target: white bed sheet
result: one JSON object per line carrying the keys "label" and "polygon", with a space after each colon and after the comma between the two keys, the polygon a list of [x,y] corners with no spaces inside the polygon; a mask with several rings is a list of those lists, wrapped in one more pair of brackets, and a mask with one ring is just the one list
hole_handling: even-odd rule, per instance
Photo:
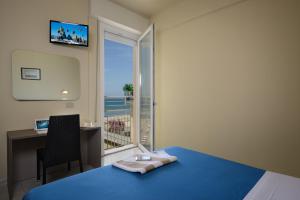
{"label": "white bed sheet", "polygon": [[267,171],[247,195],[244,199],[245,200],[300,200],[300,178],[297,178],[272,172]]}

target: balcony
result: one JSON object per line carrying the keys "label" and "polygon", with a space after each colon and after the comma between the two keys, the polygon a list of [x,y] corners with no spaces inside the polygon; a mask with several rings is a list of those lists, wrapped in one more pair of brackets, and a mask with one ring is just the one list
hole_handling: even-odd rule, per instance
{"label": "balcony", "polygon": [[118,148],[127,145],[132,144],[133,138],[132,140],[133,118],[133,97],[129,96],[116,97],[112,97],[106,96],[105,99],[105,104],[104,127],[104,150],[110,150],[108,149]]}

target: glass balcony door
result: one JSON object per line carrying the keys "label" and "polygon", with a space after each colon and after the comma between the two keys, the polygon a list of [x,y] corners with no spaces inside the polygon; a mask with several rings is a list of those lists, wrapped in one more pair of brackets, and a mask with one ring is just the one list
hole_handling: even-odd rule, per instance
{"label": "glass balcony door", "polygon": [[103,45],[104,55],[104,68],[103,72],[104,92],[104,106],[102,135],[104,140],[103,143],[105,153],[112,152],[119,148],[133,144],[136,144],[134,134],[134,106],[135,102],[134,95],[134,66],[136,57],[135,55],[137,43],[136,40],[130,39],[110,30],[104,30],[104,41]]}
{"label": "glass balcony door", "polygon": [[153,61],[154,55],[153,49],[154,51],[153,36],[154,33],[152,24],[147,30],[140,38],[138,41],[138,78],[139,82],[138,101],[138,143],[140,148],[145,151],[152,151],[154,147],[154,95],[153,66],[154,62]]}

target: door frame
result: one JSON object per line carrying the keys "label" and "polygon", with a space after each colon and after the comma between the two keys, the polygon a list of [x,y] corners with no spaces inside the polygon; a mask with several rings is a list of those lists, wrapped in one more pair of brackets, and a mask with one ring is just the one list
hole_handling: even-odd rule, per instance
{"label": "door frame", "polygon": [[[137,42],[141,34],[141,32],[126,26],[105,18],[99,16],[98,21],[98,56],[97,63],[98,61],[97,68],[97,96],[96,107],[97,111],[96,118],[97,124],[99,124],[101,128],[101,157],[103,157],[107,154],[115,153],[121,151],[128,148],[132,148],[134,146],[129,144],[127,148],[121,147],[106,153],[104,150],[104,116],[105,108],[104,103],[105,105],[104,92],[105,89],[104,84],[104,73],[105,65],[104,48],[105,32],[110,32],[118,36],[130,39],[136,41],[136,45],[134,55],[134,70],[136,71],[137,65],[136,61],[137,51]],[[136,94],[135,96],[136,100],[137,98]],[[136,105],[136,109],[138,109],[137,107]]]}

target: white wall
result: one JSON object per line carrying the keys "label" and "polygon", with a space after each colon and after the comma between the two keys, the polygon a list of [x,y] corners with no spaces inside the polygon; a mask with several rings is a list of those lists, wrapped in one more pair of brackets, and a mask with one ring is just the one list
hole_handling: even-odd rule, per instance
{"label": "white wall", "polygon": [[107,0],[90,0],[90,12],[91,16],[96,17],[100,16],[111,20],[127,26],[142,32],[148,27],[149,23],[149,19],[148,19],[137,14],[122,7],[111,2]]}
{"label": "white wall", "polygon": [[[96,88],[97,48],[97,22],[95,17],[101,16],[124,24],[142,32],[149,24],[149,20],[142,17],[110,2],[101,0],[41,0],[0,0],[0,64],[0,181],[6,178],[6,132],[9,130],[32,128],[34,119],[46,117],[55,114],[59,114],[80,113],[82,121],[89,120],[95,120],[96,111]],[[81,74],[81,96],[79,100],[73,102],[74,108],[67,108],[66,102],[58,101],[29,101],[23,102],[17,101],[12,97],[11,70],[11,53],[16,49],[25,49],[75,57],[80,60]],[[49,43],[49,19],[69,21],[77,23],[90,24],[90,43],[88,48],[56,45]]]}
{"label": "white wall", "polygon": [[[70,21],[78,23],[88,23],[88,18],[89,10],[88,3],[84,0],[46,0],[42,1],[38,0],[1,0],[0,5],[0,26],[1,28],[0,37],[0,122],[0,179],[6,178],[6,133],[8,130],[25,129],[32,128],[34,119],[46,117],[53,114],[59,114],[80,113],[82,119],[88,119],[88,114],[88,50],[87,48],[73,47],[49,44],[49,20],[52,19]],[[81,96],[79,100],[73,102],[75,107],[67,109],[66,102],[58,101],[16,101],[12,95],[11,68],[11,58],[12,52],[17,49],[21,49],[37,51],[75,57],[80,61],[81,91]]]}
{"label": "white wall", "polygon": [[96,89],[97,70],[100,59],[99,58],[100,53],[100,49],[97,49],[98,39],[101,38],[100,33],[98,33],[98,26],[97,19],[104,18],[112,21],[126,26],[132,29],[134,29],[142,33],[147,29],[150,23],[150,20],[124,8],[111,2],[107,0],[90,0],[90,36],[91,42],[89,59],[90,67],[90,89],[89,87],[90,93],[89,97],[90,107],[90,119],[97,121],[97,116],[100,108],[96,109],[97,103],[97,98],[95,93]]}

